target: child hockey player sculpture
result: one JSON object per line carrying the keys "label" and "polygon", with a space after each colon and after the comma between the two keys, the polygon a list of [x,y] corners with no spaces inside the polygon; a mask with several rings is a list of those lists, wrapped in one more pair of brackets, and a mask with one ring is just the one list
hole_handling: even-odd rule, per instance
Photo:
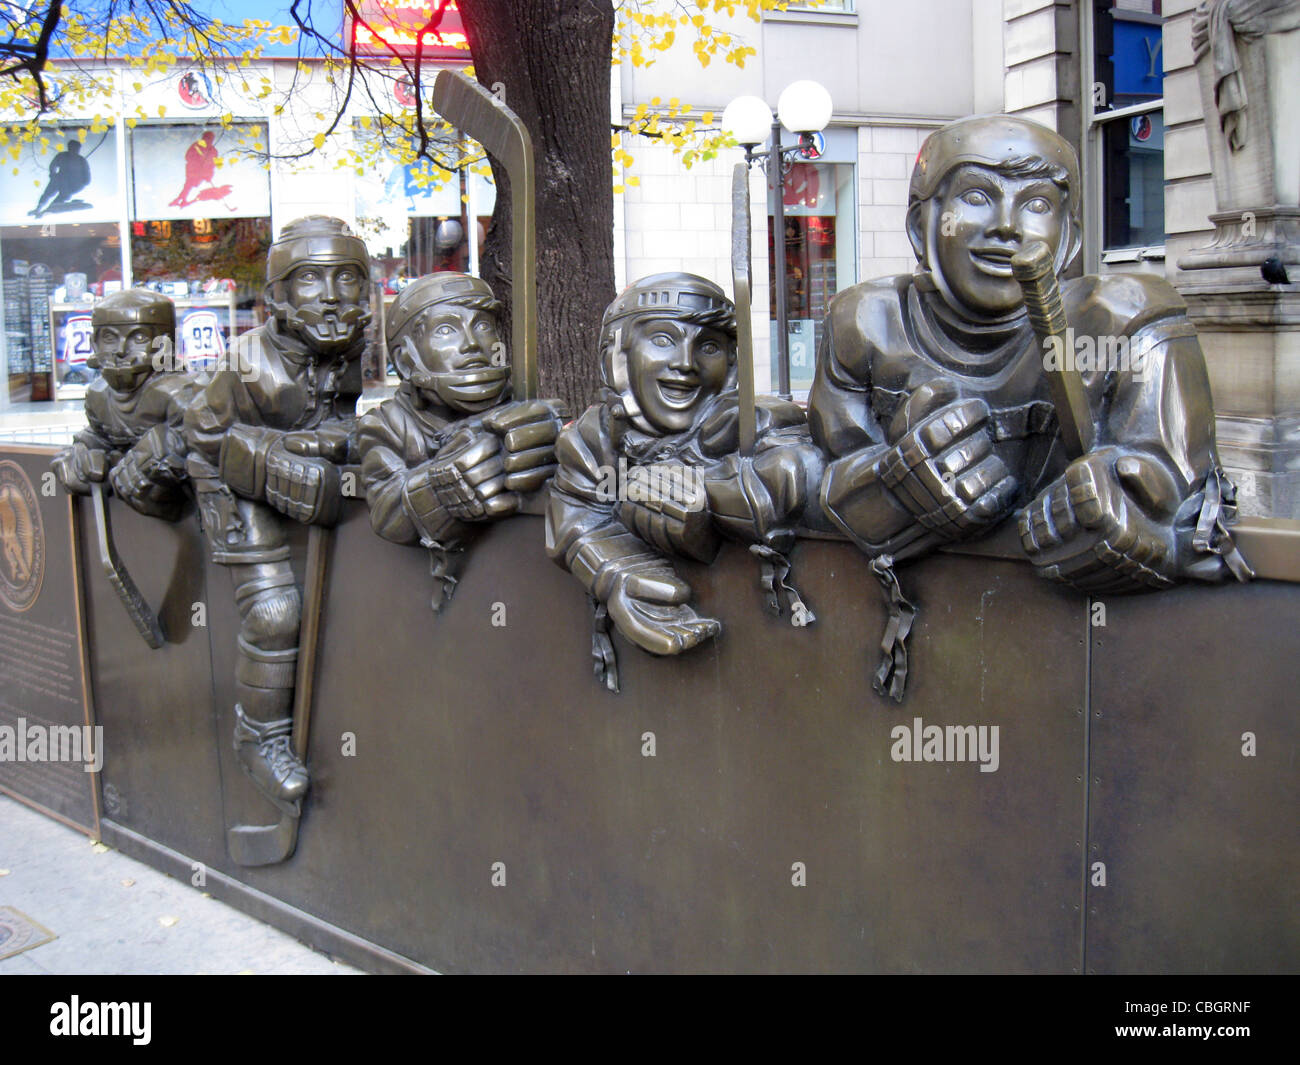
{"label": "child hockey player sculpture", "polygon": [[[1164,280],[1147,274],[1057,280],[1080,247],[1080,173],[1074,150],[1058,133],[1017,117],[980,116],[951,123],[928,137],[911,177],[907,231],[919,262],[916,273],[862,283],[835,296],[828,315],[808,412],[812,434],[831,459],[822,488],[823,508],[836,525],[876,559],[873,566],[896,607],[909,611],[890,566],[942,545],[980,536],[1019,509],[1023,546],[1040,573],[1088,592],[1113,593],[1166,587],[1183,578],[1217,579],[1250,574],[1222,522],[1233,495],[1219,465],[1207,371],[1185,304]],[[877,689],[901,699],[906,663],[901,635],[877,675]]]}
{"label": "child hockey player sculpture", "polygon": [[821,457],[809,442],[803,412],[794,404],[764,397],[757,406],[757,444],[754,457],[740,457],[735,308],[718,286],[696,275],[671,273],[649,276],[628,287],[608,308],[602,321],[601,354],[603,397],[561,435],[547,521],[547,550],[553,559],[576,576],[594,599],[597,613],[596,668],[608,687],[616,686],[611,647],[599,631],[607,616],[625,637],[651,654],[680,654],[721,631],[719,621],[697,615],[688,603],[692,589],[677,575],[667,555],[676,554],[708,563],[717,555],[720,532],[775,554],[792,546],[794,525],[817,490]]}
{"label": "child hockey player sculpture", "polygon": [[88,386],[84,403],[88,427],[77,434],[73,444],[52,460],[56,476],[67,491],[89,496],[97,483],[109,482],[118,498],[143,514],[176,521],[185,502],[185,444],[181,431],[185,408],[200,385],[200,380],[185,373],[158,371],[155,366],[169,364],[174,350],[175,314],[171,300],[147,289],[133,289],[108,296],[91,311],[93,353],[87,364],[102,374]]}
{"label": "child hockey player sculpture", "polygon": [[510,367],[498,320],[501,306],[486,283],[466,274],[448,272],[424,276],[402,290],[387,314],[387,342],[401,382],[396,395],[359,419],[358,441],[372,526],[381,537],[398,543],[422,545],[431,551],[433,572],[440,585],[432,601],[436,612],[452,595],[457,579],[455,563],[476,525],[517,513],[523,494],[539,489],[555,471],[554,443],[563,423],[558,401],[510,401]]}
{"label": "child hockey player sculpture", "polygon": [[291,566],[285,519],[326,526],[338,520],[342,493],[340,465],[353,460],[355,412],[367,321],[369,257],[366,247],[339,219],[311,215],[288,224],[268,251],[266,301],[274,316],[267,323],[239,337],[222,367],[186,411],[185,430],[190,449],[188,463],[213,561],[230,569],[240,616],[236,672],[235,743],[240,763],[258,789],[295,822],[309,785],[308,770],[291,746],[291,719],[302,601]]}

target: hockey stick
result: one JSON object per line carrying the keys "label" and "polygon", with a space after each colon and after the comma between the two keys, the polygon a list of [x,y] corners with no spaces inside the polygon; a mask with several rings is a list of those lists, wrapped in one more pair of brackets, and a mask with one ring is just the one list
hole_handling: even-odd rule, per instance
{"label": "hockey stick", "polygon": [[436,77],[431,105],[438,114],[479,144],[504,167],[510,180],[512,240],[512,387],[516,399],[536,399],[539,391],[537,357],[538,340],[535,187],[535,160],[530,135],[521,120],[499,98],[458,72],[443,70]]}
{"label": "hockey stick", "polygon": [[1092,448],[1095,438],[1095,427],[1081,376],[1073,364],[1073,352],[1066,352],[1067,322],[1050,250],[1046,242],[1035,241],[1011,259],[1013,273],[1022,290],[1030,323],[1043,353],[1054,347],[1059,357],[1059,369],[1045,369],[1050,394],[1060,422],[1062,439],[1071,459],[1081,457]]}
{"label": "hockey stick", "polygon": [[103,482],[93,485],[92,496],[101,564],[106,575],[140,635],[152,649],[159,649],[165,644],[165,637],[159,620],[142,595],[116,551],[107,501],[109,486]]}
{"label": "hockey stick", "polygon": [[756,435],[756,417],[751,305],[751,230],[748,174],[748,163],[735,164],[732,187],[732,273],[738,347],[739,450],[742,456],[751,456],[754,451]]}
{"label": "hockey stick", "polygon": [[[331,528],[313,525],[309,529],[302,620],[299,637],[299,653],[295,676],[292,740],[294,754],[305,764],[307,752],[315,667],[328,562]],[[277,823],[268,825],[236,825],[228,830],[228,849],[233,860],[241,866],[264,866],[286,861],[296,848],[301,811],[300,799],[289,808],[281,807],[281,817]]]}

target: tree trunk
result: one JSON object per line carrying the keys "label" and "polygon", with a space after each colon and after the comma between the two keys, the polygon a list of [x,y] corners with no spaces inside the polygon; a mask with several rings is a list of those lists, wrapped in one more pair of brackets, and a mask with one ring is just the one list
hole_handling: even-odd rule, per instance
{"label": "tree trunk", "polygon": [[[565,399],[575,417],[590,403],[599,379],[597,346],[600,317],[613,296],[613,207],[609,111],[614,10],[609,0],[458,0],[478,80],[498,93],[529,129],[536,155],[539,336],[538,357],[542,395]],[[503,170],[493,163],[498,192],[492,224],[482,253],[481,273],[508,306],[511,298],[511,241],[508,181]]]}

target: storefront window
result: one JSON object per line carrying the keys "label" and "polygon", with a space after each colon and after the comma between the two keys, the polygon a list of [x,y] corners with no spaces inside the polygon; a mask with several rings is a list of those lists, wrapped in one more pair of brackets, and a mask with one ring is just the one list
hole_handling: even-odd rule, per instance
{"label": "storefront window", "polygon": [[18,149],[0,172],[0,274],[5,316],[2,353],[9,401],[21,403],[80,397],[93,373],[87,369],[89,312],[96,298],[122,287],[122,251],[117,220],[120,214],[115,135],[112,129],[95,131],[85,126],[51,125],[28,142],[15,129],[11,143]]}
{"label": "storefront window", "polygon": [[253,153],[266,145],[266,125],[248,122],[227,127],[214,124],[142,125],[131,133],[131,267],[134,283],[155,289],[171,297],[176,307],[178,352],[189,368],[208,369],[224,355],[231,338],[261,323],[265,316],[263,296],[265,258],[271,235],[268,171]]}
{"label": "storefront window", "polygon": [[210,367],[225,351],[231,338],[262,321],[263,265],[270,238],[269,173],[248,149],[265,147],[266,124],[248,123],[225,127],[217,124],[141,125],[129,134],[126,189],[119,188],[116,131],[69,125],[54,126],[27,142],[15,131],[18,154],[0,177],[0,271],[5,313],[3,355],[10,403],[81,398],[94,373],[85,364],[90,352],[90,320],[96,301],[131,284],[150,287],[171,297],[177,309],[179,351],[191,367]]}
{"label": "storefront window", "polygon": [[[784,273],[791,391],[804,393],[811,387],[821,326],[833,294],[856,281],[855,201],[852,164],[797,162],[791,166],[784,180]],[[772,390],[778,390],[778,331],[775,283],[771,289]],[[769,263],[781,265],[773,252],[773,215],[769,213]]]}

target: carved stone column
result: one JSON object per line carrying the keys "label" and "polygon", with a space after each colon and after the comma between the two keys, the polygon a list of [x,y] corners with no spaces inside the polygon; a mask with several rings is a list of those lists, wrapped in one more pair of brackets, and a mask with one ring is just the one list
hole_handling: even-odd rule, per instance
{"label": "carved stone column", "polygon": [[1198,9],[1191,29],[1213,177],[1216,211],[1209,216],[1215,228],[1211,243],[1180,256],[1181,290],[1201,335],[1213,384],[1221,455],[1239,485],[1243,512],[1300,518],[1300,283],[1300,100],[1300,0],[1206,0]]}

